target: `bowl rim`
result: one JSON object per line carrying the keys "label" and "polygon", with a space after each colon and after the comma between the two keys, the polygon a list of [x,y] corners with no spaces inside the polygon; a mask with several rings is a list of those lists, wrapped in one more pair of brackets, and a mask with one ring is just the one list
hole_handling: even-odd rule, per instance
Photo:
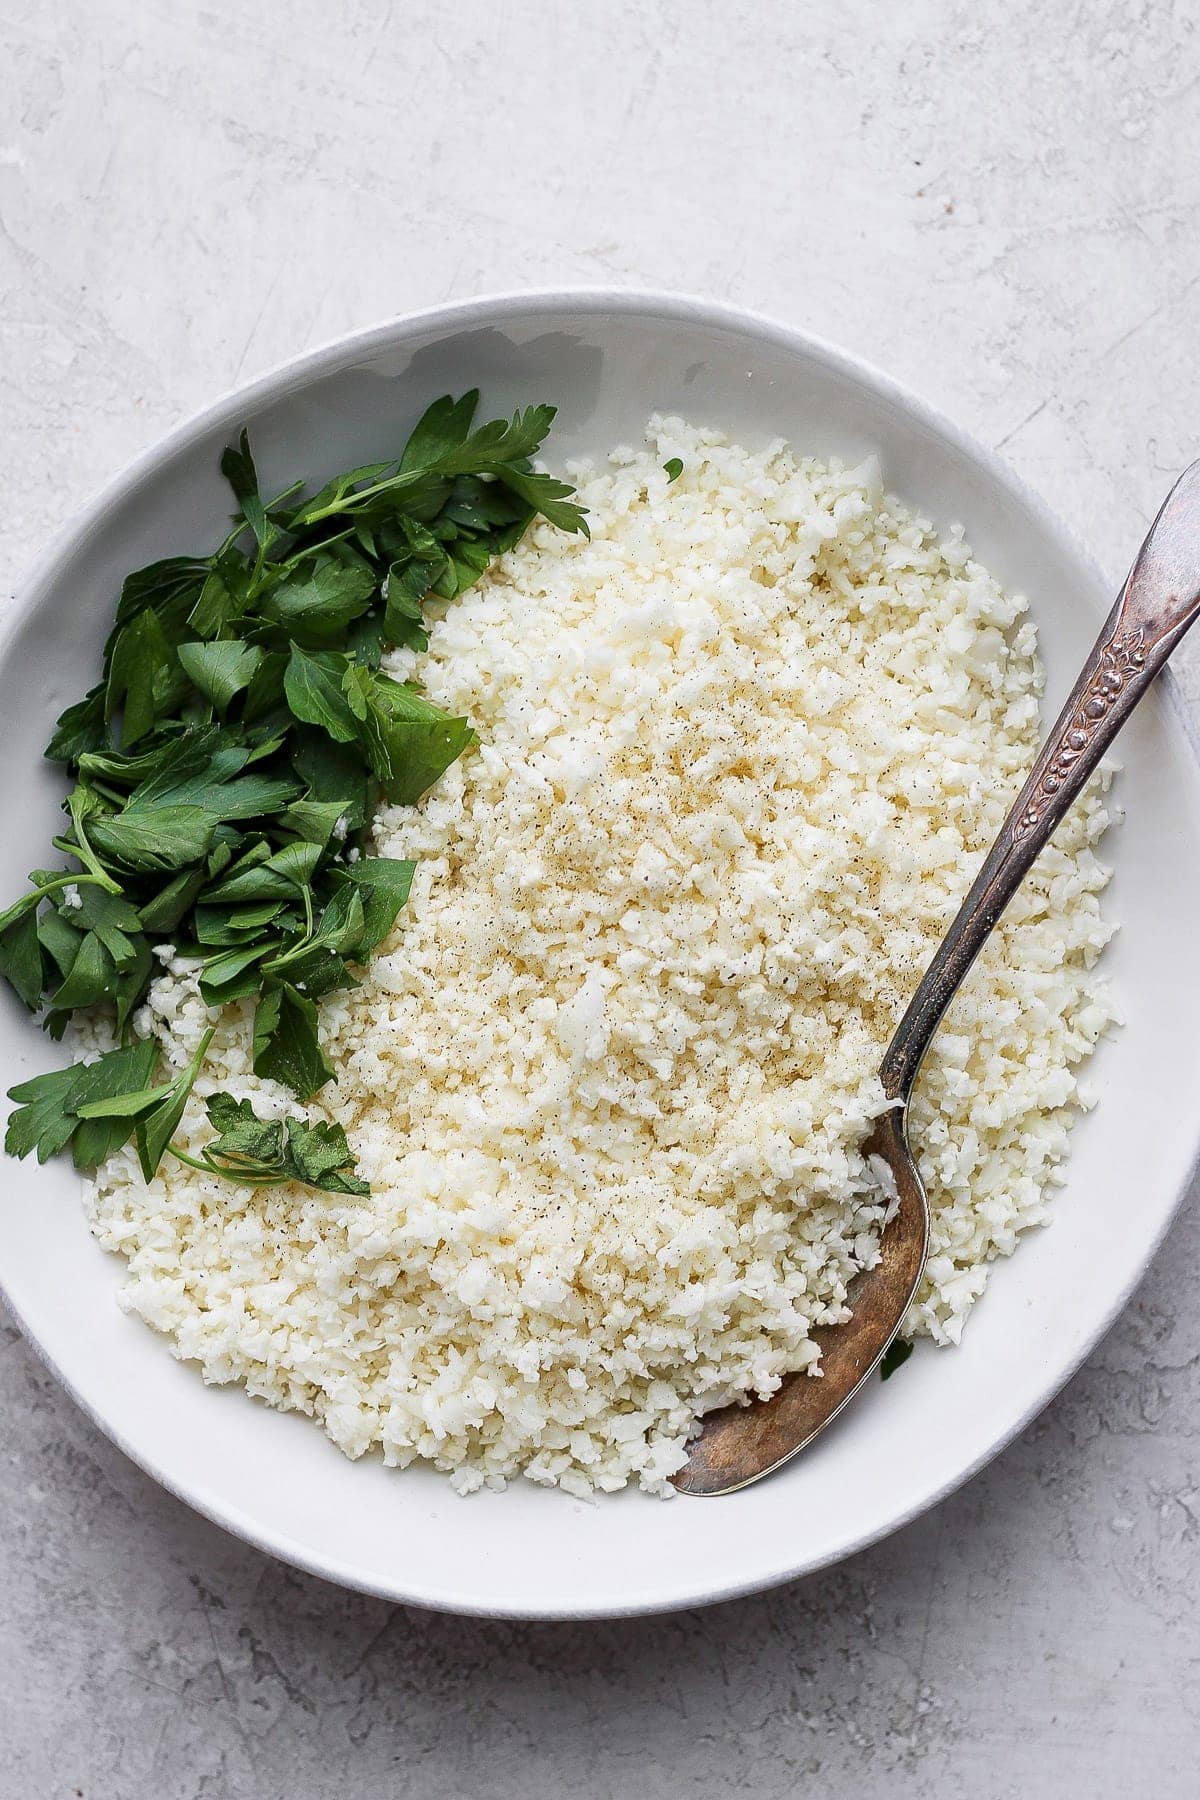
{"label": "bowl rim", "polygon": [[[128,462],[66,518],[23,572],[0,620],[0,658],[63,565],[108,511],[129,496],[165,460],[284,392],[393,347],[431,326],[454,329],[500,324],[535,308],[583,317],[599,310],[736,331],[788,351],[812,355],[842,377],[857,379],[927,426],[984,470],[990,482],[1019,502],[1100,589],[1109,584],[1090,552],[1033,488],[994,450],[878,366],[820,336],[749,308],[670,289],[577,285],[505,290],[407,311],[326,340],[311,350],[280,359],[252,381],[231,387],[192,411]],[[836,1564],[886,1538],[955,1493],[1013,1442],[1069,1382],[1114,1324],[1145,1277],[1200,1170],[1200,1140],[1151,1246],[1099,1323],[1080,1341],[1019,1418],[968,1464],[899,1513],[826,1552],[756,1579],[715,1582],[701,1594],[631,1603],[567,1607],[482,1605],[366,1577],[360,1568],[314,1552],[283,1534],[267,1534],[254,1520],[175,1479],[148,1451],[135,1447],[84,1397],[32,1329],[0,1273],[0,1292],[24,1339],[73,1401],[107,1439],[162,1488],[212,1523],[264,1553],[345,1588],[396,1603],[463,1616],[512,1620],[575,1621],[643,1616],[717,1604],[774,1589]],[[1156,681],[1200,774],[1200,730],[1168,665]]]}

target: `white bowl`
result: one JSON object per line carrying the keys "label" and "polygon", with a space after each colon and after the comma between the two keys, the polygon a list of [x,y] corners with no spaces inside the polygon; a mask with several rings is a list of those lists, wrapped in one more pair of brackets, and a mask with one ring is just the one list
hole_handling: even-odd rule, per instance
{"label": "white bowl", "polygon": [[[1200,1036],[1193,1027],[1200,961],[1194,897],[1200,890],[1200,773],[1173,690],[1160,684],[1123,736],[1125,822],[1107,843],[1117,869],[1107,905],[1124,926],[1106,961],[1128,1024],[1097,1056],[1089,1076],[1101,1103],[1077,1130],[1067,1185],[1054,1202],[1053,1222],[998,1268],[958,1351],[921,1349],[895,1380],[871,1389],[810,1451],[774,1478],[729,1499],[661,1502],[630,1493],[589,1506],[527,1484],[462,1501],[439,1474],[345,1461],[310,1420],[274,1413],[236,1389],[211,1388],[114,1299],[122,1269],[88,1234],[70,1166],[6,1162],[0,1207],[0,1278],[13,1311],[60,1380],[107,1434],[171,1492],[256,1545],[326,1578],[394,1599],[469,1613],[548,1618],[630,1614],[735,1596],[823,1567],[896,1528],[967,1479],[1043,1407],[1108,1327],[1144,1271],[1187,1186],[1200,1135]],[[974,549],[1005,584],[1028,593],[1041,634],[1053,711],[1081,661],[1110,598],[1098,576],[1053,517],[993,457],[880,374],[801,334],[729,308],[656,295],[566,291],[445,306],[350,338],[294,362],[198,415],[133,465],[64,532],[29,577],[0,637],[0,763],[7,772],[0,897],[15,896],[47,851],[61,791],[57,773],[39,759],[56,713],[90,684],[122,576],[158,556],[207,547],[224,533],[229,498],[216,468],[221,447],[247,422],[268,487],[300,473],[312,479],[393,453],[419,411],[437,394],[478,384],[495,411],[546,398],[558,404],[554,458],[636,440],[650,411],[673,410],[757,444],[778,434],[817,455],[880,452],[887,484],[943,526],[962,520]],[[7,992],[0,1004],[0,1087],[53,1064],[57,1054]]]}

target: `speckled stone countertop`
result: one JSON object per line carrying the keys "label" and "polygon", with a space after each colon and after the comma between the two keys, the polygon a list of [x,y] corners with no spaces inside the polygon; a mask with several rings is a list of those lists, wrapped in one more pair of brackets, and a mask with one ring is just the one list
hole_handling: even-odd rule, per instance
{"label": "speckled stone countertop", "polygon": [[[298,0],[237,7],[229,0],[7,0],[0,23],[0,424],[8,585],[70,510],[129,457],[195,406],[284,356],[391,312],[493,289],[587,281],[675,287],[746,303],[824,334],[883,365],[1006,455],[1118,574],[1172,477],[1200,448],[1200,15],[1193,0],[1106,0],[1070,8],[1032,0],[807,0],[803,7],[738,0],[457,0]],[[429,1616],[338,1591],[245,1549],[159,1490],[80,1417],[0,1312],[0,1800],[375,1800],[376,1796],[637,1800],[694,1795],[926,1797],[1193,1795],[1200,1758],[1200,1216],[1188,1206],[1125,1318],[1045,1416],[964,1491],[884,1544],[790,1590],[705,1612],[601,1626],[514,1626]],[[1182,679],[1200,697],[1200,653]]]}

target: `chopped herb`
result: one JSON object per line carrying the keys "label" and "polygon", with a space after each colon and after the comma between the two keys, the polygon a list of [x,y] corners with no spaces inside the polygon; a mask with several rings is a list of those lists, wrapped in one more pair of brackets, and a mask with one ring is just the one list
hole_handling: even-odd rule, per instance
{"label": "chopped herb", "polygon": [[671,458],[663,465],[664,471],[667,475],[669,482],[674,482],[683,473],[684,465],[680,458]]}
{"label": "chopped herb", "polygon": [[[397,457],[342,473],[306,499],[301,482],[266,500],[245,430],[220,460],[237,505],[231,532],[211,555],[165,558],[125,579],[97,685],[61,715],[45,755],[65,765],[73,785],[63,807],[69,822],[54,842],[73,866],[33,872],[30,890],[0,914],[0,974],[56,1038],[76,1011],[111,1006],[121,1036],[147,993],[163,943],[200,959],[200,992],[208,1005],[255,998],[253,1068],[306,1100],[334,1077],[318,1039],[318,998],[357,982],[355,971],[385,939],[408,896],[414,864],[362,856],[362,835],[380,798],[411,805],[477,740],[468,720],[443,713],[413,683],[396,681],[379,666],[388,644],[425,648],[424,603],[464,593],[539,515],[564,531],[588,532],[570,486],[531,467],[555,416],[545,405],[476,426],[477,391],[430,405]],[[207,1048],[208,1037],[182,1074],[155,1086],[156,1045],[136,1040],[88,1065],[55,1071],[16,1086],[5,1148],[44,1159],[70,1146],[79,1167],[92,1167],[133,1138],[148,1180],[171,1144]],[[220,1134],[197,1165],[233,1180],[296,1181],[336,1193],[363,1193],[342,1129],[295,1119],[265,1126],[218,1094],[208,1106]]]}
{"label": "chopped herb", "polygon": [[133,1133],[133,1115],[128,1109],[97,1130],[82,1120],[79,1109],[92,1103],[110,1100],[114,1095],[131,1096],[147,1087],[157,1059],[157,1047],[153,1040],[142,1040],[127,1048],[114,1050],[94,1061],[53,1070],[15,1086],[8,1096],[20,1103],[10,1116],[5,1139],[5,1151],[20,1158],[35,1150],[41,1163],[71,1143],[80,1167],[96,1163],[123,1145]]}
{"label": "chopped herb", "polygon": [[319,1122],[311,1124],[292,1116],[284,1121],[260,1121],[249,1101],[236,1102],[227,1094],[217,1094],[207,1102],[208,1117],[219,1134],[196,1159],[173,1148],[173,1154],[197,1169],[244,1185],[267,1186],[293,1182],[327,1192],[348,1195],[367,1195],[370,1187],[357,1176],[343,1127]]}
{"label": "chopped herb", "polygon": [[255,1014],[253,1040],[253,1066],[256,1074],[277,1081],[291,1089],[302,1100],[306,1100],[334,1077],[334,1071],[321,1050],[318,1039],[316,1006],[292,985],[281,983],[263,992]]}
{"label": "chopped herb", "polygon": [[914,1347],[912,1343],[897,1337],[891,1343],[881,1359],[880,1366],[881,1379],[885,1381],[910,1358]]}

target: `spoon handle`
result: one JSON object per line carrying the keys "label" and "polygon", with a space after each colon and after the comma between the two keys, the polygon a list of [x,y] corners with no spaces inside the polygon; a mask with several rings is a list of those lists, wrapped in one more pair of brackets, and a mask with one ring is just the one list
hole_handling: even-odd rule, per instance
{"label": "spoon handle", "polygon": [[884,1057],[881,1073],[886,1096],[907,1102],[921,1062],[951,1000],[1029,870],[1181,637],[1200,614],[1200,461],[1186,469],[1166,499],[1135,560],[1124,587],[971,888],[921,980]]}

